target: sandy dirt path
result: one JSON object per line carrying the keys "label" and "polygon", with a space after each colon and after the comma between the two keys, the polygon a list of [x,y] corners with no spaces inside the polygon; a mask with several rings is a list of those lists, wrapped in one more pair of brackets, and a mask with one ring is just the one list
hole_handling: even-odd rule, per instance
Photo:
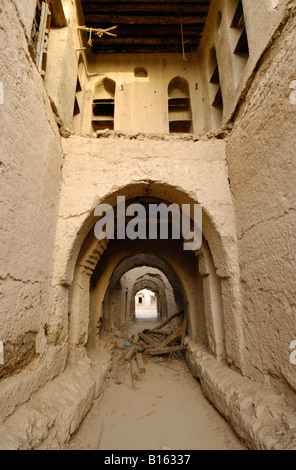
{"label": "sandy dirt path", "polygon": [[[203,395],[199,384],[192,376],[184,360],[164,357],[145,359],[146,371],[140,376],[139,380],[132,380],[128,365],[121,370],[120,380],[114,381],[114,374],[111,373],[102,399],[93,406],[79,429],[70,441],[69,449],[100,450],[159,450],[163,449],[182,450],[245,450],[244,446],[232,431],[228,424]],[[137,323],[133,329],[141,329],[141,325]]]}

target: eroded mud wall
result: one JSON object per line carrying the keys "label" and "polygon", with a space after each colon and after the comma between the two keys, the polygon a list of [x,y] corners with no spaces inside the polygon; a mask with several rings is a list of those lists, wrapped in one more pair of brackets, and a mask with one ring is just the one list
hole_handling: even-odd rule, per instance
{"label": "eroded mud wall", "polygon": [[295,374],[295,365],[290,364],[290,343],[296,339],[295,316],[295,250],[296,246],[295,227],[296,223],[295,208],[296,193],[295,184],[296,171],[295,156],[295,139],[296,107],[292,88],[296,75],[296,42],[295,35],[296,19],[291,17],[263,58],[259,69],[236,119],[233,133],[227,148],[230,181],[235,207],[238,235],[239,256],[241,271],[244,315],[245,351],[246,366],[250,377],[271,382],[279,391],[285,391],[293,398],[296,385]]}
{"label": "eroded mud wall", "polygon": [[[0,105],[0,133],[1,211],[0,285],[1,293],[0,328],[0,339],[4,345],[4,365],[0,365],[1,392],[0,399],[2,410],[0,414],[2,418],[11,413],[17,404],[27,400],[34,391],[61,368],[61,363],[44,366],[44,359],[48,350],[46,333],[48,318],[52,305],[51,282],[53,263],[53,252],[61,177],[62,154],[58,130],[44,86],[43,81],[29,53],[28,44],[28,37],[33,19],[35,1],[27,1],[26,6],[12,1],[1,1],[0,14],[1,19],[0,38],[0,79],[3,92]],[[7,399],[10,376],[19,373],[13,387],[15,393]],[[30,364],[30,374],[26,374],[26,367]]]}

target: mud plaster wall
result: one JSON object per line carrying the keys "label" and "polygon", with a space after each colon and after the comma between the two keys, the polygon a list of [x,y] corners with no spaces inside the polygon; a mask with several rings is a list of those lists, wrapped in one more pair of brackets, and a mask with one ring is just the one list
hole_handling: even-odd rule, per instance
{"label": "mud plaster wall", "polygon": [[[91,127],[92,111],[92,102],[96,85],[106,77],[116,81],[114,126],[115,130],[126,132],[169,133],[168,88],[170,81],[176,77],[181,76],[188,82],[194,132],[203,131],[203,116],[204,112],[200,87],[198,87],[199,77],[198,65],[194,54],[188,54],[186,63],[182,58],[182,54],[156,54],[118,54],[94,56],[90,56],[89,69],[90,73],[100,75],[92,77],[84,84],[85,90],[85,99],[80,133],[87,134],[93,132]],[[144,67],[147,71],[149,77],[139,78],[134,76],[134,70],[138,67]]]}
{"label": "mud plaster wall", "polygon": [[[240,33],[230,26],[237,6],[238,0],[212,0],[201,44],[196,53],[185,53],[185,62],[181,54],[167,54],[163,53],[145,54],[94,54],[81,34],[77,32],[77,24],[84,24],[82,11],[76,3],[69,0],[63,0],[63,7],[69,25],[62,28],[52,28],[50,32],[45,83],[49,95],[54,102],[65,126],[74,130],[76,134],[88,135],[93,133],[92,122],[92,105],[95,87],[106,77],[116,81],[114,126],[115,130],[125,132],[169,132],[168,95],[168,85],[173,78],[180,76],[187,80],[189,87],[192,115],[192,132],[199,133],[219,128],[221,124],[228,122],[249,82],[260,56],[268,45],[276,29],[294,0],[284,0],[277,2],[270,0],[258,1],[255,8],[253,2],[243,1],[244,13],[249,45],[249,57],[243,57],[233,53]],[[210,59],[212,47],[216,49],[223,100],[223,109],[212,106],[218,87],[210,82],[214,67]],[[143,78],[135,77],[134,70],[139,67],[144,67],[149,75]],[[79,112],[73,116],[75,96],[79,107]],[[75,93],[78,74],[82,90]],[[221,14],[221,23],[218,27],[217,16]],[[78,50],[83,46],[87,46],[84,52]],[[24,10],[18,1],[20,11]]]}
{"label": "mud plaster wall", "polygon": [[233,195],[236,215],[244,310],[245,353],[248,375],[259,380],[270,381],[277,389],[291,394],[291,399],[296,400],[292,391],[296,386],[295,366],[289,364],[289,345],[296,337],[295,312],[295,283],[296,221],[295,208],[296,194],[295,181],[296,177],[295,146],[296,107],[293,103],[290,85],[296,78],[296,42],[295,35],[296,19],[292,17],[265,56],[235,123],[234,130],[227,148],[231,189]]}
{"label": "mud plaster wall", "polygon": [[[181,204],[187,201],[195,201],[202,204],[206,215],[203,222],[204,232],[210,246],[218,276],[223,279],[221,283],[224,307],[228,313],[225,316],[227,335],[226,341],[229,361],[236,363],[237,367],[241,367],[240,343],[243,339],[240,324],[239,290],[236,245],[236,234],[233,215],[232,202],[228,184],[224,155],[225,142],[218,140],[203,141],[197,142],[165,138],[160,140],[149,139],[135,140],[121,138],[97,139],[73,136],[63,140],[65,159],[63,170],[63,187],[61,195],[55,257],[55,275],[54,283],[58,292],[62,285],[70,286],[73,280],[75,262],[83,240],[91,226],[85,231],[86,223],[93,215],[94,208],[108,196],[119,191],[128,198],[149,193],[155,197],[160,197]],[[67,326],[62,319],[68,317],[62,306],[56,313],[53,320],[56,331],[66,331]],[[62,296],[67,296],[65,291]]]}
{"label": "mud plaster wall", "polygon": [[49,96],[52,99],[65,126],[70,128],[72,126],[76,86],[77,82],[79,53],[75,51],[82,46],[77,33],[77,24],[82,24],[84,20],[80,20],[80,15],[75,3],[68,0],[63,0],[62,4],[68,25],[64,27],[60,28],[51,27],[48,46],[46,73],[44,83]]}
{"label": "mud plaster wall", "polygon": [[[0,366],[1,389],[0,394],[0,416],[10,414],[18,403],[25,401],[47,380],[60,371],[63,366],[64,355],[60,354],[59,359],[53,360],[54,350],[47,345],[46,327],[52,304],[51,286],[53,262],[53,252],[61,177],[62,154],[59,136],[42,80],[29,54],[24,25],[31,17],[20,17],[13,1],[3,1],[0,8],[1,23],[0,36],[0,67],[5,99],[0,105],[1,149],[0,164],[1,180],[1,217],[0,284],[1,294],[0,329],[0,339],[4,344],[4,366]],[[29,1],[28,5],[27,14],[30,14]]]}
{"label": "mud plaster wall", "polygon": [[[242,93],[247,86],[250,78],[262,53],[268,45],[271,38],[285,14],[285,9],[294,2],[290,0],[283,0],[276,2],[265,0],[254,2],[247,0],[242,0],[249,47],[249,57],[241,57],[233,53],[239,36],[236,30],[230,27],[238,2],[237,0],[212,0],[201,43],[197,55],[205,109],[204,117],[205,119],[204,126],[206,130],[218,128],[221,123],[221,117],[218,116],[219,112],[212,105],[217,87],[209,82],[214,69],[210,66],[210,48],[215,47],[219,68],[220,82],[223,99],[223,111],[222,124],[228,121],[233,113]],[[221,14],[221,20],[220,27],[218,27],[218,13]]]}
{"label": "mud plaster wall", "polygon": [[[115,130],[125,132],[169,132],[168,97],[168,85],[173,78],[180,76],[187,80],[189,87],[192,115],[192,132],[199,133],[219,128],[221,124],[225,124],[230,119],[262,53],[267,46],[274,32],[285,14],[285,8],[291,1],[283,0],[276,5],[269,0],[257,2],[255,9],[253,2],[243,1],[244,13],[248,37],[249,57],[243,57],[233,53],[240,33],[230,27],[237,5],[237,0],[212,0],[201,44],[197,53],[185,53],[185,62],[181,54],[167,54],[163,53],[145,54],[94,54],[88,45],[85,53],[74,53],[74,43],[79,48],[78,37],[75,28],[77,22],[75,8],[69,8],[71,18],[70,25],[59,32],[51,31],[48,60],[49,65],[46,80],[49,92],[56,103],[61,116],[66,118],[65,124],[74,129],[76,133],[86,135],[94,132],[91,125],[92,115],[92,104],[95,86],[106,77],[116,82],[114,126]],[[212,105],[218,88],[210,82],[213,71],[210,56],[212,47],[216,49],[223,100],[223,112]],[[75,86],[78,59],[82,66],[79,70],[79,77],[83,91],[75,94],[81,111],[70,123],[74,99],[73,86]],[[148,76],[144,78],[134,77],[134,70],[138,67],[144,67],[147,71]],[[221,25],[218,29],[217,20],[218,13],[222,15]],[[83,64],[82,56],[87,57],[87,72]],[[63,69],[61,84],[56,78],[58,72],[58,77]],[[63,83],[69,84],[65,95]],[[71,61],[72,54],[76,55],[76,61]]]}

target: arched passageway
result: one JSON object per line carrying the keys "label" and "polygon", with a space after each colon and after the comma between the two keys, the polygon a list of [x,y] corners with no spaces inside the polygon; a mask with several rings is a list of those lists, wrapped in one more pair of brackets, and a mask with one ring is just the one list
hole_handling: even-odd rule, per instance
{"label": "arched passageway", "polygon": [[[187,339],[189,359],[193,366],[193,375],[201,360],[201,366],[211,358],[216,363],[226,368],[225,373],[231,371],[220,359],[226,359],[239,369],[240,363],[241,343],[239,310],[240,302],[235,237],[231,224],[225,225],[223,214],[231,210],[230,205],[216,207],[206,196],[203,208],[203,230],[202,245],[196,251],[184,250],[183,240],[170,237],[168,240],[122,239],[98,240],[94,234],[94,228],[98,219],[94,215],[95,207],[99,204],[109,204],[113,209],[116,205],[117,197],[125,195],[127,205],[136,202],[145,205],[152,203],[175,204],[180,207],[184,204],[197,204],[201,202],[191,194],[175,186],[149,181],[124,186],[117,191],[112,191],[103,198],[94,195],[92,208],[86,212],[74,223],[65,217],[61,221],[60,229],[62,233],[69,228],[70,242],[66,253],[57,248],[60,255],[59,262],[56,266],[56,275],[62,288],[57,284],[57,296],[63,312],[63,302],[69,305],[68,316],[68,362],[75,365],[88,357],[95,366],[98,349],[102,346],[100,335],[122,325],[117,323],[123,312],[117,313],[107,299],[120,280],[130,269],[147,267],[160,270],[166,277],[172,288],[174,300],[177,306],[182,306],[188,320]],[[201,369],[202,373],[197,376],[202,380],[206,369]],[[150,273],[146,271],[144,275],[146,280]],[[54,334],[54,323],[53,328],[48,334]],[[201,352],[204,356],[195,357]],[[61,335],[61,328],[56,334]]]}
{"label": "arched passageway", "polygon": [[145,288],[138,291],[134,297],[135,307],[135,320],[156,320],[158,317],[157,298],[157,294],[151,290]]}
{"label": "arched passageway", "polygon": [[[169,310],[172,312],[177,309],[184,309],[185,304],[181,287],[177,276],[169,264],[157,255],[153,254],[144,254],[140,252],[123,259],[114,270],[112,277],[105,295],[102,308],[102,313],[105,323],[104,327],[109,329],[113,327],[122,328],[127,322],[135,320],[135,309],[134,298],[137,292],[142,289],[148,288],[157,293],[157,303],[159,319],[168,316]],[[94,286],[91,295],[95,297],[100,296],[99,291],[98,279],[95,278],[97,272],[94,272],[94,278],[92,282]],[[134,246],[134,242],[126,244],[126,248],[128,252],[133,252]]]}
{"label": "arched passageway", "polygon": [[[104,333],[121,331],[135,319],[135,296],[139,290],[148,288],[157,294],[159,309],[159,321],[178,311],[184,310],[188,323],[187,336],[203,347],[215,357],[221,359],[226,357],[225,346],[223,301],[221,284],[208,242],[204,235],[201,246],[196,251],[184,250],[184,239],[173,239],[171,231],[168,239],[112,239],[101,241],[94,237],[94,221],[84,241],[77,260],[70,298],[71,305],[69,331],[70,339],[70,357],[75,361],[86,351],[91,360],[96,360],[96,352],[101,345],[100,337],[107,338]],[[126,200],[126,205],[136,202],[147,206],[150,202],[172,204],[190,201],[185,195],[177,201],[165,191],[163,198],[138,194]],[[85,316],[85,324],[80,323],[82,308]],[[107,201],[114,207],[115,200],[112,195]],[[205,216],[205,229],[209,232],[209,221]],[[210,239],[216,235],[210,231]]]}
{"label": "arched passageway", "polygon": [[[225,347],[223,305],[221,285],[207,241],[204,236],[202,246],[196,251],[184,250],[184,239],[173,239],[170,229],[168,239],[115,239],[99,241],[94,237],[93,224],[82,245],[76,266],[74,280],[71,290],[70,321],[69,325],[70,357],[79,357],[85,347],[89,351],[95,348],[101,330],[120,329],[129,321],[134,319],[134,301],[135,289],[147,287],[156,279],[151,279],[151,269],[157,269],[166,279],[167,286],[160,287],[164,298],[161,305],[161,316],[166,316],[178,310],[184,310],[188,320],[188,336],[206,347],[217,358],[225,358]],[[164,193],[167,198],[151,197],[138,195],[136,201],[146,207],[150,203],[179,204],[173,199],[167,200],[168,190]],[[141,274],[147,277],[138,285],[138,280],[130,281],[130,288],[127,288],[129,272],[136,268],[144,270]],[[126,200],[127,206],[135,202],[135,197]],[[110,197],[108,202],[114,201],[114,197]],[[207,217],[204,221],[207,230]],[[186,198],[183,194],[183,201],[187,202]],[[84,316],[82,320],[81,314],[82,310]],[[168,285],[171,291],[169,296]]]}

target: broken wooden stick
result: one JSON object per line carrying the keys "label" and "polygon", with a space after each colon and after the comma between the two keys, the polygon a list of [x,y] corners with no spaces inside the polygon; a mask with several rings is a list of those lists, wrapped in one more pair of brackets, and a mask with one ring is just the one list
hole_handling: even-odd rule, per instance
{"label": "broken wooden stick", "polygon": [[146,329],[142,331],[144,332],[142,333],[153,333],[153,335],[159,335],[168,336],[172,333],[168,331],[159,331],[154,329],[152,330]]}
{"label": "broken wooden stick", "polygon": [[130,362],[131,372],[132,380],[139,380],[140,378],[139,372],[136,360],[134,359]]}
{"label": "broken wooden stick", "polygon": [[138,369],[140,373],[144,373],[146,369],[145,366],[142,353],[137,353],[136,356],[136,358]]}
{"label": "broken wooden stick", "polygon": [[169,323],[175,318],[183,314],[184,314],[184,310],[181,311],[176,313],[172,315],[165,320],[160,324],[151,330],[149,331],[153,332],[158,331],[168,324]]}
{"label": "broken wooden stick", "polygon": [[142,339],[148,344],[152,346],[156,346],[159,344],[157,343],[153,340],[146,334],[142,332],[140,332],[139,335],[140,338]]}
{"label": "broken wooden stick", "polygon": [[182,335],[182,338],[186,330],[187,326],[187,322],[188,321],[184,320],[183,324],[170,336],[158,346],[161,348],[166,346],[177,338]]}
{"label": "broken wooden stick", "polygon": [[174,346],[162,348],[156,348],[145,351],[152,356],[159,355],[170,354],[176,352],[182,351],[188,348],[186,347],[188,346],[182,345],[178,346]]}
{"label": "broken wooden stick", "polygon": [[137,346],[138,345],[134,344],[133,345],[129,347],[129,350],[124,359],[124,362],[129,361],[130,361],[134,354],[135,354],[137,350]]}

